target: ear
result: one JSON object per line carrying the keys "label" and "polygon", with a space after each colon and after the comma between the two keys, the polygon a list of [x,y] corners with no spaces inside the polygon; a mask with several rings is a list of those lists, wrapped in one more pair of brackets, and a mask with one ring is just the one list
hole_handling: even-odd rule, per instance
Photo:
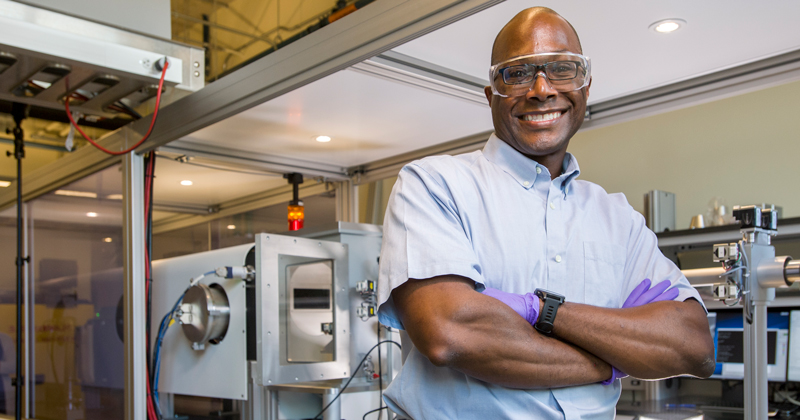
{"label": "ear", "polygon": [[484,89],[485,95],[490,106],[491,107],[492,100],[493,94],[491,86],[485,86]]}
{"label": "ear", "polygon": [[586,87],[586,94],[587,100],[589,96],[589,92],[591,85],[593,79],[590,76],[590,80],[589,83]]}

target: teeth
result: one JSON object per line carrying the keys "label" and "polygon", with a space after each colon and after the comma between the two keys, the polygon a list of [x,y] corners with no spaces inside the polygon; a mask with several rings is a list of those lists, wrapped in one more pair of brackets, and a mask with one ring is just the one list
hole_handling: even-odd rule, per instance
{"label": "teeth", "polygon": [[561,112],[551,112],[553,113],[541,114],[528,114],[524,115],[522,119],[525,121],[535,121],[539,122],[552,120],[558,118],[561,114]]}

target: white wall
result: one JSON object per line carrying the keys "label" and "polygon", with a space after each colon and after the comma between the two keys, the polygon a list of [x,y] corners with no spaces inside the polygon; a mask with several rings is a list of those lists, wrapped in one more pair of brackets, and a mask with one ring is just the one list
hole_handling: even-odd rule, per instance
{"label": "white wall", "polygon": [[797,186],[800,174],[800,81],[789,84],[616,125],[578,133],[571,142],[569,151],[577,157],[581,170],[581,178],[601,185],[609,192],[623,192],[633,207],[643,212],[643,195],[653,188],[676,193],[676,229],[688,228],[692,215],[706,213],[709,200],[714,197],[722,197],[729,207],[736,204],[772,203],[783,207],[783,217],[800,217],[800,197]]}
{"label": "white wall", "polygon": [[87,19],[171,40],[171,17],[170,0],[30,0],[24,0],[19,2],[41,7],[70,15]]}

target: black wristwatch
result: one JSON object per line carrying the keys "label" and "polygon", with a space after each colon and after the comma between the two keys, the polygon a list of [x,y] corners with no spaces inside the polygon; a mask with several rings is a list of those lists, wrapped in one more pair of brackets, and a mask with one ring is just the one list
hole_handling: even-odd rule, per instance
{"label": "black wristwatch", "polygon": [[538,319],[534,326],[536,330],[546,335],[551,335],[553,330],[555,317],[559,306],[564,303],[565,297],[562,295],[542,289],[535,289],[534,294],[540,298],[544,303],[542,311],[539,315]]}

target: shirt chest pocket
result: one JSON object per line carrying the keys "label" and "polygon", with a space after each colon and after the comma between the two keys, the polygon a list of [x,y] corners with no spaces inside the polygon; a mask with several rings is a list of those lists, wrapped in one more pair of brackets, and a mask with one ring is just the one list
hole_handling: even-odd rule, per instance
{"label": "shirt chest pocket", "polygon": [[621,302],[619,302],[624,272],[626,253],[623,247],[609,243],[585,241],[583,245],[584,255],[584,303],[596,306],[617,308],[621,306]]}

